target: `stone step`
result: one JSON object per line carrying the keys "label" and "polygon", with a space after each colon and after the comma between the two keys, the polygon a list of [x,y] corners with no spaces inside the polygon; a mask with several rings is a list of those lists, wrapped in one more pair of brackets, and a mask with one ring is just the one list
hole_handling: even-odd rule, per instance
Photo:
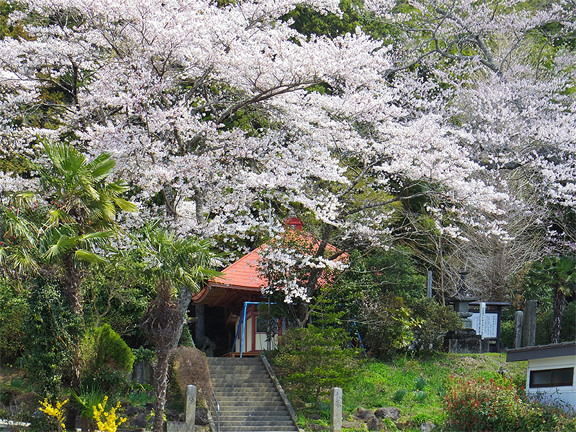
{"label": "stone step", "polygon": [[225,377],[236,376],[240,378],[257,377],[263,377],[267,376],[267,371],[265,370],[254,371],[249,369],[233,370],[228,369],[222,370],[211,368],[211,373],[218,377],[221,376]]}
{"label": "stone step", "polygon": [[280,425],[276,426],[272,425],[268,426],[248,426],[232,425],[222,424],[220,430],[223,432],[274,432],[296,431],[299,430],[292,426],[288,426]]}
{"label": "stone step", "polygon": [[231,410],[239,412],[252,412],[260,410],[279,411],[285,410],[286,408],[282,400],[277,400],[268,402],[256,401],[244,401],[234,400],[228,401],[220,402],[221,410]]}
{"label": "stone step", "polygon": [[[273,421],[291,421],[291,418],[289,414],[281,412],[272,412],[259,411],[252,413],[247,413],[241,420],[250,420]],[[239,420],[238,415],[233,412],[228,412],[220,415],[221,420],[235,421]]]}
{"label": "stone step", "polygon": [[216,396],[220,403],[231,401],[237,401],[242,402],[240,401],[253,402],[272,402],[277,400],[280,401],[282,400],[277,394],[269,393],[266,398],[260,398],[256,396],[258,395],[254,393],[244,394],[232,394],[234,393],[220,394],[216,393]]}
{"label": "stone step", "polygon": [[230,393],[242,391],[254,393],[263,393],[272,392],[276,393],[277,391],[273,384],[270,382],[268,383],[255,383],[257,384],[249,383],[243,383],[239,385],[238,383],[231,383],[213,384],[213,388],[216,393]]}
{"label": "stone step", "polygon": [[286,421],[272,421],[250,420],[244,420],[230,421],[221,421],[221,425],[223,425],[228,428],[231,428],[232,426],[239,427],[246,427],[250,426],[255,428],[266,427],[272,427],[276,428],[281,427],[287,427],[292,428],[287,430],[293,430],[293,426],[290,422]]}
{"label": "stone step", "polygon": [[220,419],[222,432],[292,432],[298,431],[286,406],[268,372],[261,357],[240,359],[236,358],[209,358],[208,360],[213,388],[221,408]]}
{"label": "stone step", "polygon": [[[213,383],[236,383],[249,384],[256,383],[272,383],[270,377],[262,375],[233,374],[220,374],[215,376],[212,380]],[[217,374],[217,371],[211,373]]]}

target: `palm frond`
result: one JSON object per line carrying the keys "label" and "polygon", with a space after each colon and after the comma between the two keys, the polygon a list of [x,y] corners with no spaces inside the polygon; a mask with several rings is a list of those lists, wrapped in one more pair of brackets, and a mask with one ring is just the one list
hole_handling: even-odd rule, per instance
{"label": "palm frond", "polygon": [[60,209],[52,209],[48,211],[48,219],[47,224],[50,226],[57,226],[61,224],[71,222],[71,219],[69,215],[64,211]]}
{"label": "palm frond", "polygon": [[77,260],[90,263],[91,264],[99,264],[107,262],[107,260],[103,257],[95,253],[83,249],[79,249],[75,251],[75,256]]}
{"label": "palm frond", "polygon": [[130,201],[123,199],[124,198],[113,197],[112,199],[117,206],[123,211],[132,212],[137,212],[138,208],[136,204]]}
{"label": "palm frond", "polygon": [[9,257],[9,263],[12,268],[16,273],[21,274],[33,274],[38,272],[39,266],[38,262],[35,256],[29,252],[22,248],[18,248]]}
{"label": "palm frond", "polygon": [[57,242],[49,246],[45,256],[49,262],[56,259],[72,249],[79,241],[79,237],[70,237],[66,235],[61,235],[57,238]]}
{"label": "palm frond", "polygon": [[111,174],[113,170],[116,165],[116,161],[111,158],[109,154],[103,153],[95,159],[89,163],[86,167],[89,170],[94,181],[99,182],[103,180]]}

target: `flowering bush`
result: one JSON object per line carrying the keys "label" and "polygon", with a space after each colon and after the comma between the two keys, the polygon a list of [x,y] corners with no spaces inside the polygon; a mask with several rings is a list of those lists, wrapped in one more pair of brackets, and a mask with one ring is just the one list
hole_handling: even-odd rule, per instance
{"label": "flowering bush", "polygon": [[68,402],[68,398],[64,402],[57,401],[53,404],[49,402],[47,398],[43,399],[45,400],[39,403],[43,406],[39,410],[45,413],[49,416],[54,418],[57,422],[59,427],[62,428],[59,430],[65,430],[65,426],[64,422],[65,418],[63,406]]}
{"label": "flowering bush", "polygon": [[109,412],[105,411],[108,398],[105,396],[103,403],[97,405],[93,407],[93,412],[99,431],[104,432],[116,432],[118,427],[123,423],[127,421],[127,418],[119,416],[116,413],[117,410],[121,408],[119,401],[115,407],[111,408]]}
{"label": "flowering bush", "polygon": [[462,380],[454,381],[451,390],[444,399],[444,408],[449,425],[460,431],[553,431],[576,430],[576,419],[572,418],[559,407],[552,404],[544,404],[537,401],[525,399],[523,387],[517,388],[510,379],[503,378],[496,380]]}
{"label": "flowering bush", "polygon": [[[121,408],[120,402],[108,411],[106,411],[107,396],[105,396],[103,402],[92,407],[93,411],[93,416],[99,432],[116,432],[118,427],[123,423],[127,421],[127,418],[117,415],[117,411]],[[56,419],[58,426],[58,430],[65,430],[65,414],[63,406],[68,402],[68,398],[63,402],[56,401],[55,404],[50,403],[47,398],[40,402],[42,406],[39,410]]]}

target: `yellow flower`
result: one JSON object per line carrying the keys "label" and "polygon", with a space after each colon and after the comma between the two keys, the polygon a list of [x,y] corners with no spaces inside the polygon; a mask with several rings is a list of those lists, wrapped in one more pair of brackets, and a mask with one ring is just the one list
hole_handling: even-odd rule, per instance
{"label": "yellow flower", "polygon": [[45,398],[44,401],[39,402],[42,406],[40,410],[48,415],[56,418],[63,431],[65,429],[64,420],[64,411],[63,407],[68,401],[68,399],[62,402],[58,401],[53,405],[49,402],[47,398]]}
{"label": "yellow flower", "polygon": [[103,403],[93,406],[94,419],[96,420],[97,425],[100,432],[116,432],[118,427],[123,423],[127,421],[127,418],[118,416],[115,412],[122,407],[119,401],[115,407],[111,408],[109,412],[105,412],[106,404],[109,397],[105,396]]}

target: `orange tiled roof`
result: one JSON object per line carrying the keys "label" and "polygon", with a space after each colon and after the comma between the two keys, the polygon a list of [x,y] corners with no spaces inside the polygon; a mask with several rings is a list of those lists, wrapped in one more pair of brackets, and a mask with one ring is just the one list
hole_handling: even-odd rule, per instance
{"label": "orange tiled roof", "polygon": [[[200,292],[193,296],[193,302],[201,304],[220,305],[231,304],[240,299],[249,297],[255,300],[262,297],[261,290],[268,285],[268,280],[260,273],[259,264],[261,250],[268,245],[265,244],[247,254],[223,270],[222,271],[223,275],[208,281],[208,284]],[[309,247],[311,251],[315,252],[319,245],[319,241],[309,234],[303,232],[298,229],[287,230],[284,236],[280,241],[296,242]],[[338,250],[333,245],[327,245],[327,251],[334,253]],[[342,254],[337,260],[347,259],[347,254]],[[325,280],[321,277],[320,282],[325,284]]]}
{"label": "orange tiled roof", "polygon": [[259,263],[261,246],[241,258],[223,270],[223,276],[216,278],[208,282],[211,285],[221,285],[233,287],[240,287],[246,289],[252,289],[259,290],[267,285],[268,283],[267,279],[261,275],[258,265]]}

